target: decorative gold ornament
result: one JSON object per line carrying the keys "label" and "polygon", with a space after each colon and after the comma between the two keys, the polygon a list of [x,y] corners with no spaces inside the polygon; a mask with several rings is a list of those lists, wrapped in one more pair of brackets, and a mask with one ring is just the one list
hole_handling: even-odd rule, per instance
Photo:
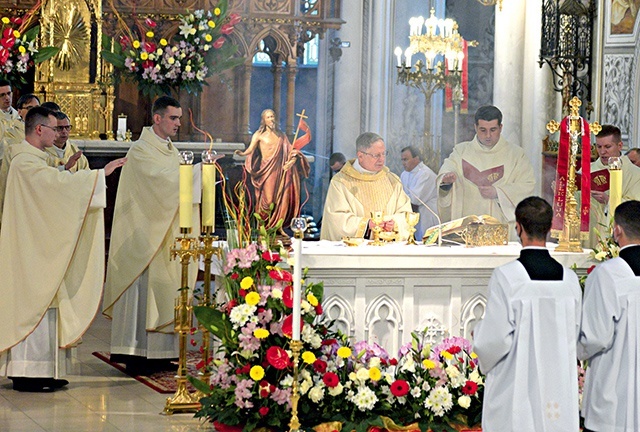
{"label": "decorative gold ornament", "polygon": [[416,231],[415,226],[419,223],[420,214],[415,212],[409,212],[405,214],[406,221],[410,228],[409,231],[409,235],[406,245],[415,245],[417,244],[414,237]]}
{"label": "decorative gold ornament", "polygon": [[53,59],[56,66],[61,70],[68,71],[78,64],[82,61],[82,56],[86,49],[89,43],[89,32],[84,19],[79,9],[72,4],[68,9],[64,8],[56,13],[53,17],[53,46],[60,48],[60,50]]}

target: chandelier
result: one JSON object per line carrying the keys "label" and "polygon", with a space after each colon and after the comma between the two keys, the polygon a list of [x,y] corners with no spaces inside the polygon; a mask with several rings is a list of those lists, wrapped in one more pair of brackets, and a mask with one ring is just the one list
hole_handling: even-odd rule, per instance
{"label": "chandelier", "polygon": [[485,6],[493,6],[497,4],[499,8],[499,10],[502,10],[502,0],[476,0],[480,3]]}
{"label": "chandelier", "polygon": [[[426,144],[431,138],[430,127],[430,107],[431,99],[435,91],[449,87],[452,91],[452,98],[456,113],[464,96],[462,90],[461,82],[465,53],[465,41],[458,32],[458,24],[452,19],[438,19],[435,15],[435,11],[432,7],[429,19],[421,17],[413,17],[409,20],[410,30],[409,35],[410,45],[404,50],[400,47],[396,47],[394,51],[397,62],[397,83],[420,90],[425,95],[425,108],[424,139]],[[467,46],[477,46],[477,41],[468,41]],[[411,63],[419,55],[425,59],[417,59],[415,63]]]}

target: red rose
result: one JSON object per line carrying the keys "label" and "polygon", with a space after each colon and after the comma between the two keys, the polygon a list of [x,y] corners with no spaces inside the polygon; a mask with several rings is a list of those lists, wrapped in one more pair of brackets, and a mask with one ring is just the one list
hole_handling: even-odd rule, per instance
{"label": "red rose", "polygon": [[468,380],[462,388],[461,390],[463,394],[468,395],[473,395],[477,392],[478,386],[475,382]]}
{"label": "red rose", "polygon": [[293,308],[293,286],[289,285],[285,287],[285,288],[282,295],[282,300],[284,304],[287,308]]}
{"label": "red rose", "polygon": [[288,354],[285,350],[277,346],[272,346],[266,350],[266,358],[269,364],[275,368],[279,370],[285,369],[289,365],[290,361]]}
{"label": "red rose", "polygon": [[145,24],[150,27],[152,28],[156,28],[157,24],[152,19],[148,18],[145,19]]}
{"label": "red rose", "polygon": [[336,387],[339,383],[339,379],[338,375],[332,372],[328,372],[323,375],[322,379],[323,381],[326,386],[332,388]]}
{"label": "red rose", "polygon": [[231,278],[233,280],[237,280],[239,277],[238,273],[234,273],[236,272],[232,273]]}
{"label": "red rose", "polygon": [[392,366],[396,366],[398,364],[398,360],[394,358],[393,358],[389,360],[389,364]]}
{"label": "red rose", "polygon": [[221,48],[225,41],[224,37],[220,36],[214,43],[213,46],[216,50],[217,49]]}
{"label": "red rose", "polygon": [[327,363],[324,361],[320,359],[316,359],[316,360],[313,364],[313,366],[314,370],[318,373],[325,373],[327,368]]}
{"label": "red rose", "polygon": [[228,23],[226,24],[225,24],[221,27],[220,32],[225,35],[228,35],[232,33],[234,29],[234,25]]}
{"label": "red rose", "polygon": [[458,346],[453,346],[449,348],[448,347],[447,352],[448,352],[453,355],[454,355],[460,352],[461,350],[462,349]]}
{"label": "red rose", "polygon": [[259,414],[264,417],[265,416],[268,414],[269,410],[269,408],[264,406],[259,409]]}
{"label": "red rose", "polygon": [[590,266],[587,270],[587,274],[589,274],[594,270],[596,266],[594,265]]}
{"label": "red rose", "polygon": [[398,397],[402,397],[409,393],[410,388],[408,384],[405,380],[398,379],[391,384],[390,389],[391,393],[395,396]]}
{"label": "red rose", "polygon": [[229,24],[233,25],[234,26],[240,22],[241,20],[241,18],[239,14],[234,13],[229,15]]}
{"label": "red rose", "polygon": [[[288,315],[283,321],[282,327],[282,331],[284,335],[290,338],[292,338],[292,331],[293,319],[292,315]],[[302,332],[303,326],[303,322],[301,319],[300,324],[300,329]]]}
{"label": "red rose", "polygon": [[245,298],[247,294],[247,290],[241,289],[239,291],[239,295],[243,298]]}
{"label": "red rose", "polygon": [[263,259],[273,263],[276,263],[281,261],[280,255],[278,253],[269,251],[265,251],[261,254]]}
{"label": "red rose", "polygon": [[319,302],[318,305],[315,306],[315,311],[317,315],[322,315],[323,313],[323,309],[321,304]]}

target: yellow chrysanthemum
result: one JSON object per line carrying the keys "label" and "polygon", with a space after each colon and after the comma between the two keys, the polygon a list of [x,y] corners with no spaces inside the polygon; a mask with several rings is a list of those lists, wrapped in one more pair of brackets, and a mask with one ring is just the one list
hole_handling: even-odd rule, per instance
{"label": "yellow chrysanthemum", "polygon": [[147,60],[148,58],[148,53],[144,52],[143,51],[140,55],[140,58],[143,60]]}
{"label": "yellow chrysanthemum", "polygon": [[210,20],[207,23],[208,26],[213,29],[214,28],[216,27],[216,23],[214,21]]}
{"label": "yellow chrysanthemum", "polygon": [[311,306],[316,307],[318,304],[319,303],[317,298],[311,293],[310,292],[307,296],[307,300]]}
{"label": "yellow chrysanthemum", "polygon": [[316,357],[315,354],[309,351],[305,351],[302,355],[302,358],[304,362],[308,364],[312,364],[316,361]]}
{"label": "yellow chrysanthemum", "polygon": [[340,357],[344,359],[345,359],[351,356],[352,352],[350,348],[346,347],[342,347],[338,349],[337,354]]}
{"label": "yellow chrysanthemum", "polygon": [[153,31],[150,31],[146,32],[146,37],[151,38],[155,36],[153,35],[155,35]]}
{"label": "yellow chrysanthemum", "polygon": [[253,306],[257,305],[259,303],[260,299],[260,294],[254,291],[248,293],[245,297],[245,301],[248,305]]}
{"label": "yellow chrysanthemum", "polygon": [[435,362],[429,359],[424,359],[422,362],[423,365],[425,369],[432,369],[436,367]]}
{"label": "yellow chrysanthemum", "polygon": [[132,46],[136,49],[138,49],[140,46],[140,42],[138,40],[134,40],[136,41],[133,41]]}
{"label": "yellow chrysanthemum", "polygon": [[470,356],[471,356],[472,359],[476,359],[477,358],[477,354],[475,352],[471,352]]}
{"label": "yellow chrysanthemum", "polygon": [[16,38],[19,38],[21,34],[18,30],[14,30],[13,32],[13,36]]}
{"label": "yellow chrysanthemum", "polygon": [[159,42],[161,46],[166,46],[168,43],[166,39],[164,38],[160,39],[160,42]]}
{"label": "yellow chrysanthemum", "polygon": [[222,13],[221,12],[220,8],[215,8],[214,11],[214,15],[218,16]]}
{"label": "yellow chrysanthemum", "polygon": [[240,284],[241,288],[246,290],[252,287],[254,283],[254,281],[251,277],[247,276],[243,278]]}
{"label": "yellow chrysanthemum", "polygon": [[262,366],[256,365],[257,366],[253,366],[250,370],[250,376],[254,381],[258,381],[260,380],[264,377],[265,373],[265,372]]}
{"label": "yellow chrysanthemum", "polygon": [[5,17],[2,18],[2,23],[5,24],[9,24],[10,21],[9,18]]}
{"label": "yellow chrysanthemum", "polygon": [[19,52],[22,54],[24,54],[26,52],[26,48],[25,47],[21,45],[21,46],[18,47]]}
{"label": "yellow chrysanthemum", "polygon": [[263,328],[258,328],[254,330],[253,335],[258,339],[264,339],[268,337],[270,333],[269,332],[269,331]]}
{"label": "yellow chrysanthemum", "polygon": [[212,36],[210,34],[206,34],[204,37],[205,41],[207,42],[211,42],[212,40]]}
{"label": "yellow chrysanthemum", "polygon": [[377,367],[373,367],[369,369],[369,378],[374,381],[376,381],[380,380],[381,376],[381,371]]}
{"label": "yellow chrysanthemum", "polygon": [[441,351],[441,356],[446,359],[449,360],[453,358],[453,355],[447,351]]}

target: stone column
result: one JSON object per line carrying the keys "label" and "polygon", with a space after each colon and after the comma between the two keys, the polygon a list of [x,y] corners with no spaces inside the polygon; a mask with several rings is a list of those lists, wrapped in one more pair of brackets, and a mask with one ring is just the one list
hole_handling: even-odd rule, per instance
{"label": "stone column", "polygon": [[286,121],[286,134],[291,137],[295,131],[294,125],[295,107],[295,79],[298,71],[296,59],[289,59],[286,70],[287,92]]}
{"label": "stone column", "polygon": [[281,94],[282,80],[283,68],[278,59],[278,63],[273,65],[272,70],[274,80],[273,91],[273,109],[276,114],[276,120],[279,122],[281,118]]}
{"label": "stone column", "polygon": [[242,106],[242,119],[241,130],[247,143],[251,136],[250,129],[250,101],[251,85],[252,71],[253,67],[251,63],[243,65],[243,90],[242,95],[243,99]]}

